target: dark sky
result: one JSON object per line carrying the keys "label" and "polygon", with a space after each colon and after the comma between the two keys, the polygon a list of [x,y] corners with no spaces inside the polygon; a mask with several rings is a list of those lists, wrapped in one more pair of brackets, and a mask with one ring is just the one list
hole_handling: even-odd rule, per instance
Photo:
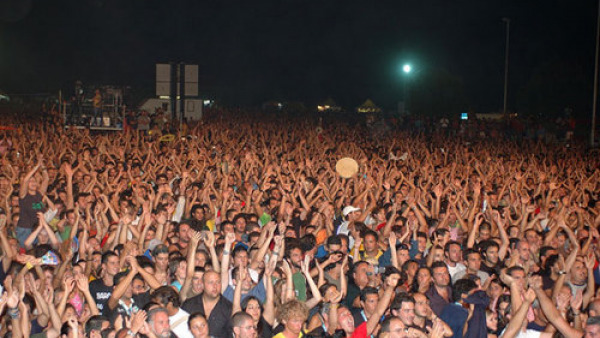
{"label": "dark sky", "polygon": [[[591,105],[591,98],[597,3],[590,0],[499,0],[414,0],[372,1],[338,0],[262,0],[258,1],[210,0],[0,0],[0,88],[8,92],[51,92],[60,89],[71,90],[74,80],[80,79],[87,83],[131,85],[138,94],[153,93],[155,62],[181,61],[199,64],[201,93],[230,103],[255,104],[271,98],[312,102],[330,97],[347,106],[355,105],[369,97],[382,106],[391,107],[402,97],[402,81],[398,68],[405,60],[412,62],[417,71],[413,76],[430,71],[443,70],[462,82],[471,108],[480,111],[498,110],[502,105],[505,27],[501,17],[511,18],[510,107],[518,109],[522,102],[519,97],[539,72],[557,65],[556,84],[582,93],[582,110]],[[564,81],[565,76],[579,81]]]}

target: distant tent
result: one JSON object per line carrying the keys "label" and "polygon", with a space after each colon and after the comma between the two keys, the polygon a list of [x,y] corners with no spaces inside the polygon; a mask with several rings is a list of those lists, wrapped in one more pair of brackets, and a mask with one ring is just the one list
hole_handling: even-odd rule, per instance
{"label": "distant tent", "polygon": [[318,112],[339,112],[342,110],[340,106],[338,106],[336,102],[331,98],[327,98],[324,102],[320,103],[317,107]]}
{"label": "distant tent", "polygon": [[281,111],[283,108],[283,103],[280,101],[272,100],[270,100],[263,103],[262,108],[265,111],[272,112]]}
{"label": "distant tent", "polygon": [[362,113],[378,113],[382,111],[378,106],[374,104],[374,103],[371,99],[367,99],[363,104],[358,107],[357,108],[357,112]]}
{"label": "distant tent", "polygon": [[10,97],[5,92],[0,89],[0,101],[4,101],[8,102],[10,101]]}

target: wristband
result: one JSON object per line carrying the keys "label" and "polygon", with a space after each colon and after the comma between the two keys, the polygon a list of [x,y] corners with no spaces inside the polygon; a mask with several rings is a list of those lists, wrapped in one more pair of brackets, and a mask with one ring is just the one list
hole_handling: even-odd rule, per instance
{"label": "wristband", "polygon": [[19,309],[17,308],[10,308],[7,310],[7,314],[12,318],[10,319],[18,319],[20,314]]}
{"label": "wristband", "polygon": [[230,251],[228,250],[223,250],[223,255],[229,255],[230,253]]}

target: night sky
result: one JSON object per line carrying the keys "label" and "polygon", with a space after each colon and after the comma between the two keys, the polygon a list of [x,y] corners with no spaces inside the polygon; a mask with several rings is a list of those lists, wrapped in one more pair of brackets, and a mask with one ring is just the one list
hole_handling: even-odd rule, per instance
{"label": "night sky", "polygon": [[597,2],[589,0],[532,1],[522,0],[485,1],[425,0],[366,1],[310,0],[211,1],[101,0],[0,0],[0,89],[10,93],[55,92],[59,89],[72,90],[74,80],[81,79],[84,83],[130,85],[138,96],[153,95],[156,62],[178,61],[199,64],[201,94],[231,104],[254,105],[269,99],[301,101],[311,103],[331,97],[343,106],[352,107],[369,98],[384,107],[393,108],[402,97],[403,79],[399,69],[403,62],[412,62],[415,72],[410,76],[426,78],[428,74],[443,72],[462,85],[470,109],[477,111],[494,111],[502,108],[505,35],[504,17],[511,18],[511,35],[509,108],[519,111],[533,110],[533,101],[551,102],[550,110],[572,105],[578,114],[587,114],[591,106],[597,7]]}

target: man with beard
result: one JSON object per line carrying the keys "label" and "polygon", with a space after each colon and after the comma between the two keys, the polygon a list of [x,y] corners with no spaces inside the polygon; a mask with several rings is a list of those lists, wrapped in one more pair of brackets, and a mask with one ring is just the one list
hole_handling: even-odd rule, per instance
{"label": "man with beard", "polygon": [[435,314],[439,316],[441,313],[443,308],[452,301],[452,289],[450,286],[450,277],[447,266],[442,262],[434,262],[431,268],[433,276],[433,283],[430,288],[425,294],[430,301],[431,308]]}
{"label": "man with beard", "polygon": [[488,240],[480,243],[480,248],[482,255],[483,260],[481,265],[480,270],[486,273],[491,276],[491,275],[495,274],[499,277],[500,271],[504,267],[503,260],[506,254],[506,249],[501,250],[500,246],[496,242],[492,240]]}
{"label": "man with beard", "polygon": [[159,304],[167,310],[169,317],[170,329],[180,338],[192,338],[192,335],[187,324],[189,313],[180,308],[181,302],[178,292],[172,286],[161,286],[152,293],[151,297],[152,301]]}
{"label": "man with beard", "polygon": [[464,271],[467,268],[461,263],[462,257],[462,251],[460,243],[455,241],[451,241],[445,244],[444,251],[444,257],[445,257],[444,261],[448,268],[452,281],[456,280],[455,275],[460,272]]}
{"label": "man with beard", "polygon": [[152,334],[157,338],[166,338],[177,337],[172,334],[170,330],[169,317],[167,310],[161,307],[150,310],[148,313],[148,320],[149,328]]}

